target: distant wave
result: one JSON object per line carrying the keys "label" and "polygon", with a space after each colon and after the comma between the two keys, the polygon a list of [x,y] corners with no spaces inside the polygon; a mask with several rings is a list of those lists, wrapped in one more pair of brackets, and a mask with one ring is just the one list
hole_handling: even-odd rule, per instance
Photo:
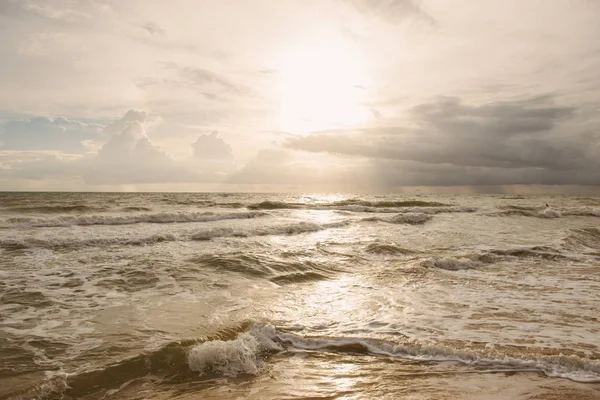
{"label": "distant wave", "polygon": [[592,208],[588,207],[578,208],[566,208],[560,209],[532,207],[508,206],[506,210],[489,214],[491,216],[522,216],[549,219],[559,218],[565,216],[581,216],[600,217],[600,208]]}
{"label": "distant wave", "polygon": [[250,229],[216,228],[199,231],[192,236],[192,240],[208,240],[220,237],[247,237],[256,236],[279,235],[289,235],[313,232],[334,228],[338,228],[346,226],[351,222],[347,221],[338,221],[340,222],[325,223],[321,224],[312,222],[303,222],[256,228]]}
{"label": "distant wave", "polygon": [[432,216],[424,213],[414,213],[403,213],[395,215],[391,217],[370,217],[362,219],[367,222],[374,221],[378,221],[397,224],[405,224],[416,225],[423,224],[428,221],[432,219]]}
{"label": "distant wave", "polygon": [[72,213],[97,212],[103,212],[109,209],[105,207],[92,206],[83,204],[74,204],[72,205],[40,205],[24,206],[10,207],[5,210],[17,213],[32,213],[49,214]]}
{"label": "distant wave", "polygon": [[375,212],[382,212],[381,209],[392,208],[410,208],[439,207],[446,207],[449,205],[442,203],[413,200],[403,201],[376,201],[354,200],[345,200],[336,202],[315,204],[282,202],[276,201],[265,201],[248,205],[247,209],[264,210],[289,209],[338,209],[352,211]]}
{"label": "distant wave", "polygon": [[164,212],[162,213],[149,213],[119,216],[99,215],[68,215],[50,218],[28,217],[9,218],[0,222],[0,228],[29,227],[54,227],[77,226],[102,225],[125,225],[143,223],[180,223],[205,222],[232,219],[246,219],[260,217],[267,214],[259,212],[240,212],[224,214],[218,214],[210,212]]}
{"label": "distant wave", "polygon": [[216,228],[201,230],[191,235],[179,235],[171,233],[155,234],[144,237],[126,237],[75,239],[68,239],[60,237],[49,239],[44,239],[33,237],[29,237],[18,239],[6,239],[0,240],[0,248],[14,251],[35,248],[42,248],[58,250],[68,250],[89,247],[132,246],[145,246],[165,242],[199,240],[209,240],[222,237],[246,237],[276,235],[291,235],[314,232],[329,229],[343,227],[349,224],[349,220],[331,223],[321,224],[305,222],[248,229]]}
{"label": "distant wave", "polygon": [[147,211],[151,211],[153,210],[149,207],[137,206],[127,206],[129,207],[124,207],[120,209],[123,211],[130,211],[134,212]]}

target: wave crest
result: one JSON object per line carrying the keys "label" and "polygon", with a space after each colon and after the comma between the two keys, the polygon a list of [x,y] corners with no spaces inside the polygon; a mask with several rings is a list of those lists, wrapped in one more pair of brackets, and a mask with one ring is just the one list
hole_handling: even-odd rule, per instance
{"label": "wave crest", "polygon": [[166,224],[171,223],[180,223],[207,222],[231,219],[249,219],[259,217],[266,215],[265,213],[257,212],[239,212],[222,214],[218,214],[210,212],[164,212],[162,213],[154,213],[120,216],[94,215],[70,215],[51,218],[23,217],[6,219],[0,223],[0,227],[4,228],[25,227],[58,227],[79,226],[102,225],[126,225],[144,223]]}
{"label": "wave crest", "polygon": [[267,325],[247,332],[240,333],[234,340],[225,341],[215,340],[199,344],[191,348],[188,353],[188,363],[191,370],[198,372],[200,376],[210,373],[220,376],[233,377],[244,374],[256,375],[263,369],[265,364],[261,357],[265,353],[282,351],[283,347],[271,339],[276,336],[275,327]]}

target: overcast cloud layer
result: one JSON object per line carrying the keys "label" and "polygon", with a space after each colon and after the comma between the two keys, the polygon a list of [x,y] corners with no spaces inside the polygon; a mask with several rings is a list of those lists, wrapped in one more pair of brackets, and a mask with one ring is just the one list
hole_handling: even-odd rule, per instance
{"label": "overcast cloud layer", "polygon": [[457,0],[295,0],[283,2],[275,0],[228,1],[206,0],[143,1],[87,0],[1,0],[0,11],[0,190],[398,190],[406,186],[466,186],[476,191],[509,185],[564,185],[565,192],[577,185],[597,190],[600,184],[600,2],[587,0]]}

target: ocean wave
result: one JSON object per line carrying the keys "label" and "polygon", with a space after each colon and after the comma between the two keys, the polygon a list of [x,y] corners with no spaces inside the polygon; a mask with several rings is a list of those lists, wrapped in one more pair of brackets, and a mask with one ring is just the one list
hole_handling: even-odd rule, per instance
{"label": "ocean wave", "polygon": [[373,242],[366,246],[365,250],[369,253],[376,254],[398,254],[407,255],[416,253],[416,251],[408,249],[403,248],[395,244],[387,243]]}
{"label": "ocean wave", "polygon": [[404,208],[409,207],[413,208],[422,207],[434,207],[447,206],[447,204],[435,202],[415,200],[397,201],[370,201],[355,199],[350,199],[327,203],[310,204],[304,203],[294,203],[275,201],[265,201],[248,205],[247,208],[252,209],[265,209],[269,210],[276,209],[286,209],[307,208],[311,209],[338,208],[352,210],[354,206],[356,210],[363,210],[385,208]]}
{"label": "ocean wave", "polygon": [[564,260],[572,258],[566,255],[561,254],[559,250],[546,246],[535,246],[527,248],[497,249],[490,250],[487,254],[498,256],[521,258],[532,258],[548,260]]}
{"label": "ocean wave", "polygon": [[439,362],[456,362],[470,366],[500,369],[514,371],[533,371],[542,372],[548,376],[565,378],[579,382],[600,382],[600,361],[586,358],[574,354],[566,355],[557,350],[552,349],[511,346],[479,346],[479,348],[449,346],[442,343],[422,343],[416,340],[409,339],[400,343],[389,342],[363,338],[352,338],[304,337],[295,333],[276,331],[272,340],[284,344],[287,349],[349,353],[392,357],[418,361]]}
{"label": "ocean wave", "polygon": [[577,216],[600,217],[600,209],[587,207],[579,208],[564,208],[559,210],[551,208],[546,208],[540,211],[540,208],[511,206],[508,209],[503,211],[488,214],[492,216],[522,216],[549,219],[559,218],[565,216]]}
{"label": "ocean wave", "polygon": [[600,250],[600,228],[589,227],[587,228],[575,229],[571,230],[570,234],[565,238],[563,240],[565,246],[570,249],[578,249],[584,248],[591,249],[596,251]]}
{"label": "ocean wave", "polygon": [[432,258],[422,261],[421,264],[422,265],[429,268],[434,268],[453,271],[471,269],[473,269],[481,266],[482,262],[478,260],[474,260],[469,258],[462,258],[447,257],[443,258]]}
{"label": "ocean wave", "polygon": [[351,222],[348,221],[338,221],[340,222],[325,223],[321,224],[312,222],[303,222],[250,229],[216,228],[200,231],[192,235],[192,240],[208,240],[221,237],[246,237],[257,236],[280,235],[290,235],[314,232],[334,228],[338,228],[346,226]]}
{"label": "ocean wave", "polygon": [[407,224],[416,225],[423,224],[428,221],[432,219],[432,216],[427,214],[421,213],[415,213],[411,212],[409,213],[404,213],[398,214],[388,218],[384,217],[371,217],[363,219],[363,221],[371,222],[372,221],[378,221],[397,224]]}
{"label": "ocean wave", "polygon": [[587,358],[574,352],[564,352],[559,349],[512,345],[503,346],[495,344],[426,342],[408,338],[396,342],[358,337],[335,337],[303,336],[297,332],[303,331],[303,326],[295,326],[289,329],[278,328],[271,324],[247,321],[200,340],[193,339],[171,342],[159,348],[96,369],[67,373],[60,371],[49,372],[45,380],[30,390],[23,390],[20,399],[30,399],[83,398],[91,394],[97,395],[114,393],[132,381],[152,375],[167,383],[173,378],[177,382],[228,377],[255,376],[267,371],[270,355],[286,352],[291,355],[296,351],[306,352],[349,353],[356,355],[396,358],[418,362],[453,362],[478,369],[481,373],[497,371],[512,372],[541,372],[551,377],[559,377],[586,383],[600,382],[600,360]]}
{"label": "ocean wave", "polygon": [[18,213],[30,213],[49,214],[72,213],[99,212],[110,210],[105,207],[91,206],[83,204],[74,204],[72,205],[39,205],[23,206],[11,207],[7,208],[7,211]]}
{"label": "ocean wave", "polygon": [[239,334],[235,339],[227,341],[219,340],[208,341],[197,345],[191,348],[188,353],[189,368],[202,376],[208,374],[229,377],[235,377],[239,375],[256,375],[264,368],[265,362],[262,358],[263,354],[283,351],[283,347],[273,340],[277,337],[276,329],[270,325],[266,325]]}
{"label": "ocean wave", "polygon": [[39,248],[55,250],[71,250],[89,247],[131,246],[145,246],[163,242],[169,242],[176,241],[181,239],[178,235],[166,233],[167,234],[156,234],[144,237],[134,238],[114,237],[116,238],[99,238],[81,239],[77,240],[58,237],[50,239],[44,239],[32,237],[28,237],[19,239],[8,239],[0,240],[0,248],[8,250],[21,250]]}
{"label": "ocean wave", "polygon": [[512,209],[504,211],[488,214],[494,216],[500,216],[504,217],[515,216],[522,216],[539,218],[548,219],[559,218],[562,216],[561,212],[554,210],[550,209],[546,209],[542,211],[533,210],[525,209]]}
{"label": "ocean wave", "polygon": [[264,201],[262,202],[248,205],[247,208],[254,210],[265,210],[286,209],[290,209],[306,207],[308,208],[308,205],[297,203],[291,203],[275,201]]}
{"label": "ocean wave", "polygon": [[202,230],[190,235],[169,233],[154,234],[142,237],[124,237],[77,239],[57,237],[49,239],[45,239],[33,237],[26,237],[18,239],[0,239],[0,249],[14,251],[37,248],[57,250],[71,250],[88,247],[133,246],[145,246],[163,242],[186,241],[196,241],[209,240],[222,237],[245,237],[279,235],[292,235],[315,232],[323,230],[348,226],[349,220],[322,224],[304,222],[251,229],[217,228]]}
{"label": "ocean wave", "polygon": [[398,214],[390,218],[390,222],[394,223],[417,224],[422,224],[432,219],[433,218],[429,215],[421,213],[407,213],[405,214]]}
{"label": "ocean wave", "polygon": [[263,216],[268,214],[257,212],[238,212],[234,213],[220,214],[209,212],[164,212],[162,213],[129,215],[121,216],[93,215],[79,215],[75,216],[71,215],[49,218],[27,217],[11,218],[3,220],[0,224],[0,228],[31,227],[56,227],[79,226],[102,225],[126,225],[144,223],[159,223],[163,224],[172,223],[208,222],[231,219],[249,219]]}
{"label": "ocean wave", "polygon": [[149,207],[137,206],[129,206],[121,208],[122,211],[129,211],[134,212],[147,211],[151,211],[153,210]]}
{"label": "ocean wave", "polygon": [[563,211],[562,213],[563,215],[572,216],[589,216],[600,217],[600,208],[576,208],[574,209],[568,209]]}
{"label": "ocean wave", "polygon": [[281,285],[329,279],[333,273],[342,271],[339,268],[309,260],[299,259],[282,259],[265,255],[255,255],[238,252],[234,253],[215,255],[201,255],[188,260],[198,266],[215,270],[237,273],[251,277],[256,277],[268,279],[272,282]]}
{"label": "ocean wave", "polygon": [[550,261],[577,260],[577,256],[570,254],[564,254],[558,249],[548,246],[533,246],[531,247],[523,247],[499,249],[491,249],[470,254],[464,254],[459,256],[437,257],[433,257],[421,261],[422,266],[453,271],[460,270],[475,269],[487,264],[508,261],[512,259],[533,259]]}

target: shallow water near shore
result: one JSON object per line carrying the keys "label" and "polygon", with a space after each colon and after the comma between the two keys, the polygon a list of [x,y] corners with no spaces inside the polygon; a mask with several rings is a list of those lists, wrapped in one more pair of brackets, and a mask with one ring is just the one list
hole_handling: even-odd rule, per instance
{"label": "shallow water near shore", "polygon": [[600,198],[584,197],[292,195],[230,194],[0,193],[0,399],[145,399],[313,398],[360,399],[376,398],[443,399],[595,399],[600,398]]}

